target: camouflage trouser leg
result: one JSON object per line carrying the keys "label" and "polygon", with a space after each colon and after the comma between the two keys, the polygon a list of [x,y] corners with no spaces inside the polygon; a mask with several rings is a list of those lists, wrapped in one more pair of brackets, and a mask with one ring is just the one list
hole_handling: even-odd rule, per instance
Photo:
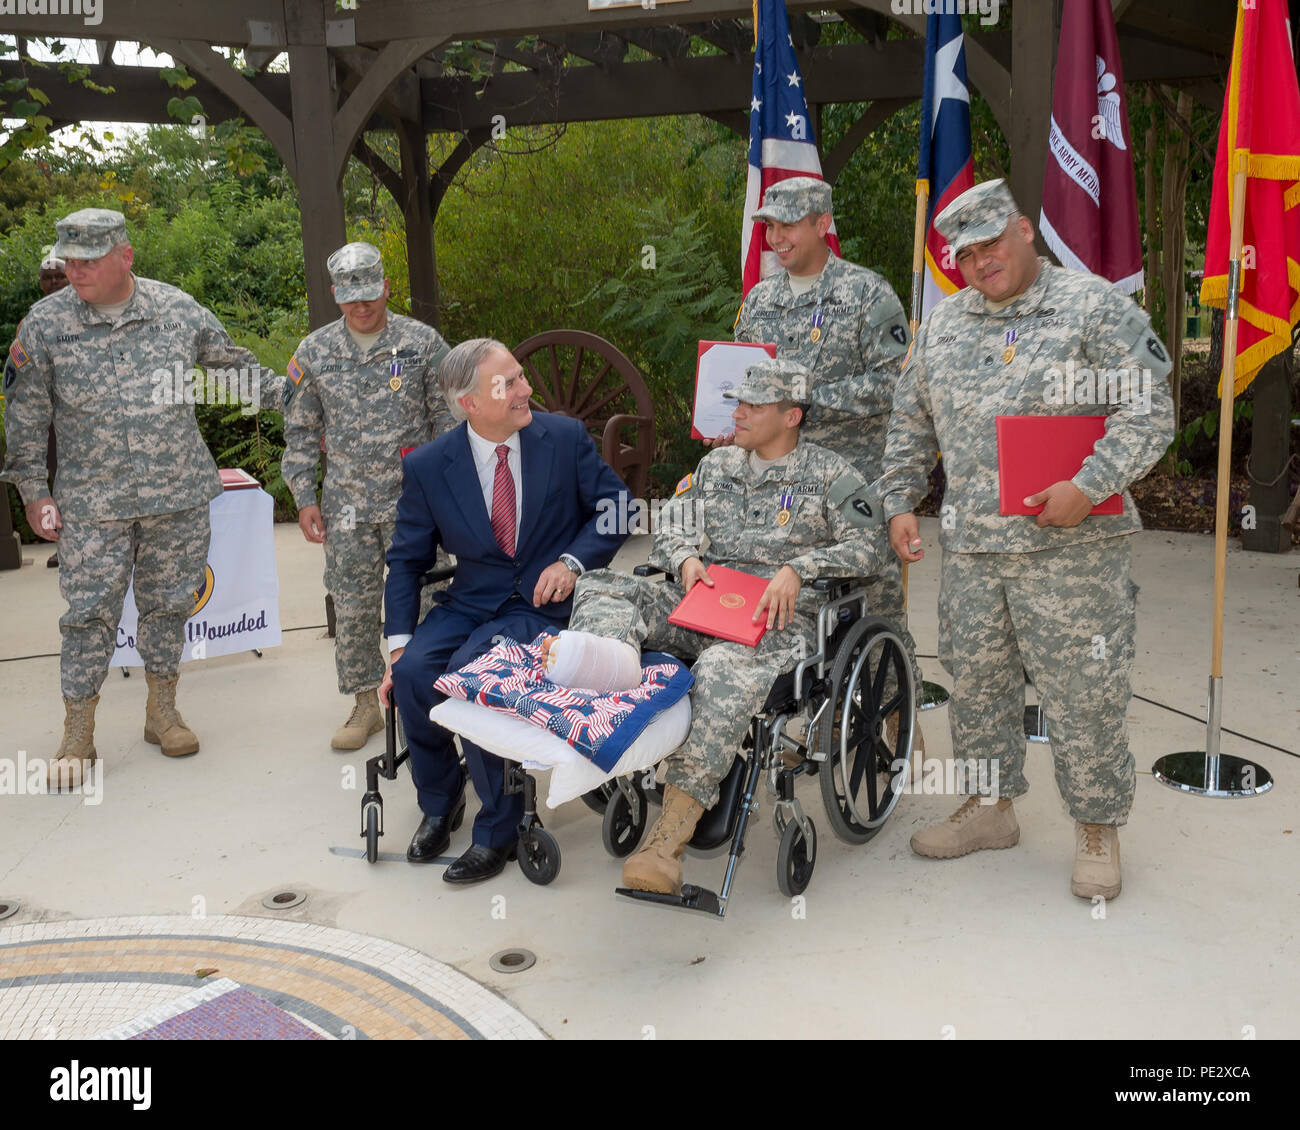
{"label": "camouflage trouser leg", "polygon": [[1125,717],[1131,693],[1130,679],[1134,653],[1136,589],[1130,578],[1130,539],[1122,537],[1030,554],[947,554],[944,558],[939,611],[949,633],[954,691],[949,709],[955,757],[998,759],[998,794],[1012,798],[1028,790],[1023,774],[1026,743],[1023,728],[1024,686],[1022,661],[1043,698],[1058,787],[1072,817],[1079,822],[1125,824],[1135,788],[1134,762],[1128,747]]}
{"label": "camouflage trouser leg", "polygon": [[324,581],[327,591],[333,595],[336,613],[336,668],[340,693],[352,695],[379,687],[387,665],[380,644],[382,632],[382,603],[386,552],[391,542],[394,529],[394,523],[355,523],[353,528],[343,529],[337,521],[327,525]]}
{"label": "camouflage trouser leg", "polygon": [[[907,618],[901,572],[901,564],[891,551],[889,562],[879,574],[866,580],[863,587],[867,590],[868,613],[887,617],[898,628],[900,637],[907,647],[913,674],[916,697],[920,699],[922,677],[916,657],[917,648],[915,641],[907,627]],[[886,690],[887,696],[892,693],[894,680],[891,674]]]}
{"label": "camouflage trouser leg", "polygon": [[730,769],[755,712],[761,707],[775,679],[811,651],[816,634],[816,620],[801,612],[783,631],[769,630],[755,649],[667,624],[667,618],[683,597],[681,586],[600,570],[585,574],[578,583],[569,627],[624,640],[647,650],[659,650],[684,657],[699,655],[691,669],[696,681],[692,693],[692,725],[685,743],[660,763],[658,780],[679,788],[708,809],[718,802],[718,785]]}
{"label": "camouflage trouser leg", "polygon": [[210,537],[209,508],[207,504],[166,515],[129,520],[89,523],[65,523],[58,545],[60,564],[60,591],[70,606],[59,622],[62,636],[61,693],[70,698],[88,698],[100,692],[116,643],[116,632],[133,567],[135,598],[138,610],[137,647],[148,673],[172,676],[178,672],[184,641],[184,625],[193,610],[196,591],[202,584]]}

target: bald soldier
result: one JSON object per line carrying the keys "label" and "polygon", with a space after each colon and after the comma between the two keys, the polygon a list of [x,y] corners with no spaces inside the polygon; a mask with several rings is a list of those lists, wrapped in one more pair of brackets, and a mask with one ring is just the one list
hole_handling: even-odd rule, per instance
{"label": "bald soldier", "polygon": [[[358,750],[384,726],[377,691],[388,665],[380,647],[385,556],[393,536],[404,451],[429,441],[454,425],[435,377],[449,346],[435,329],[418,320],[388,312],[389,287],[379,250],[367,242],[352,242],[334,252],[326,262],[342,317],[305,337],[290,362],[284,392],[285,441],[282,472],[299,509],[299,525],[307,541],[324,544],[325,586],[334,599],[337,617],[335,659],[339,692],[355,699],[349,715],[330,740],[335,750]],[[328,452],[321,502],[316,497],[316,471],[322,435]]]}
{"label": "bald soldier", "polygon": [[[640,680],[639,651],[644,648],[695,656],[692,723],[685,743],[660,763],[659,778],[665,784],[662,813],[643,846],[623,866],[624,886],[679,895],[682,884],[681,856],[703,812],[714,804],[755,712],[761,707],[775,679],[816,649],[818,598],[804,584],[826,576],[866,576],[879,572],[888,553],[878,508],[868,503],[866,481],[838,454],[801,438],[802,413],[816,385],[808,369],[791,359],[765,359],[749,367],[740,386],[724,394],[735,400],[736,444],[710,452],[679,486],[673,505],[665,508],[649,560],[678,579],[665,583],[594,569],[578,579],[569,629],[605,638],[591,643],[601,669],[631,671],[626,687]],[[668,624],[668,617],[695,583],[712,585],[705,564],[717,563],[771,579],[754,612],[770,629],[754,648]],[[621,650],[632,651],[632,661],[625,664]]]}
{"label": "bald soldier", "polygon": [[[1168,384],[1169,358],[1143,311],[1105,279],[1056,267],[1035,254],[1033,224],[1021,214],[1004,181],[995,179],[967,190],[937,216],[934,224],[952,249],[968,287],[937,305],[919,331],[895,401],[879,491],[890,526],[891,544],[903,562],[924,556],[913,506],[929,492],[928,475],[941,448],[948,481],[941,520],[940,652],[954,680],[950,717],[954,756],[996,766],[1000,800],[988,805],[972,794],[947,821],[914,834],[911,848],[922,856],[947,859],[981,849],[1010,847],[1020,840],[1012,799],[1025,793],[1024,669],[1042,694],[1058,787],[1077,826],[1071,891],[1082,898],[1114,898],[1122,889],[1117,828],[1126,822],[1134,793],[1134,767],[1125,727],[1134,650],[1136,587],[1130,579],[1131,537],[1142,525],[1127,486],[1150,470],[1172,441],[1173,409]],[[1105,433],[1072,479],[1044,483],[1024,503],[1044,508],[1037,516],[1000,513],[996,417],[1009,416],[1105,416]],[[1123,495],[1123,513],[1097,516],[1091,508],[1116,492]]]}
{"label": "bald soldier", "polygon": [[[770,185],[752,219],[765,223],[767,241],[782,269],[756,284],[746,295],[735,330],[736,341],[776,344],[778,357],[799,361],[814,375],[812,399],[801,437],[838,453],[869,483],[878,478],[895,388],[910,341],[908,322],[898,298],[882,275],[832,254],[825,240],[832,224],[832,186],[817,177],[793,177]],[[891,558],[882,565],[881,573],[866,584],[869,608],[905,627],[904,597],[899,563]],[[921,676],[915,662],[915,642],[904,630],[919,695]],[[924,748],[919,724],[914,727],[918,752]]]}
{"label": "bald soldier", "polygon": [[[126,589],[133,578],[139,621],[137,643],[149,685],[143,736],[170,757],[194,754],[200,743],[174,705],[185,626],[203,578],[210,537],[209,502],[222,492],[216,467],[197,427],[192,397],[171,394],[170,374],[198,366],[246,369],[255,383],[271,378],[250,351],[235,346],[216,317],[180,289],[132,274],[133,252],[121,212],[86,208],[59,220],[53,256],[62,260],[70,285],[37,302],[20,325],[5,366],[6,424],[9,447],[4,477],[18,486],[32,530],[60,546],[60,591],[70,607],[60,620],[62,638],[60,678],[65,707],[65,732],[49,776],[60,783],[78,784],[86,766],[95,761],[94,716],[114,648]],[[52,494],[46,485],[46,448],[51,421],[57,438],[59,462]]]}

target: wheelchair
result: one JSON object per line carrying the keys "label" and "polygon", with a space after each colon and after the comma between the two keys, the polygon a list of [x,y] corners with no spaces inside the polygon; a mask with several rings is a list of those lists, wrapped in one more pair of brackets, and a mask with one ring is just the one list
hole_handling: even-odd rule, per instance
{"label": "wheelchair", "polygon": [[[817,857],[817,829],[794,793],[799,776],[818,776],[828,825],[839,840],[859,846],[875,837],[895,808],[906,785],[914,737],[917,693],[910,656],[896,624],[867,610],[866,591],[851,577],[813,581],[809,587],[827,597],[818,612],[816,650],[775,681],[721,787],[719,802],[701,817],[688,848],[705,854],[730,843],[721,888],[716,892],[687,882],[678,896],[619,887],[616,893],[627,898],[724,917],[762,780],[774,799],[773,819],[779,842],[776,872],[778,888],[787,898],[802,894],[810,883]],[[605,849],[618,858],[633,852],[646,825],[646,803],[657,793],[639,774],[636,779],[618,778],[583,799],[593,808],[603,808]],[[633,571],[647,577],[662,572],[644,564]],[[787,725],[800,717],[807,722],[792,735]]]}
{"label": "wheelchair", "polygon": [[[505,769],[502,792],[507,795],[523,792],[524,808],[520,824],[517,861],[524,876],[538,885],[550,884],[558,874],[561,864],[561,853],[555,837],[545,830],[537,813],[535,780],[520,764],[508,763]],[[409,750],[398,734],[398,711],[390,704],[385,711],[385,752],[366,761],[367,788],[362,798],[362,835],[366,841],[366,860],[372,864],[378,860],[379,839],[383,834],[383,799],[379,789],[379,779],[396,780],[400,766],[409,760]],[[463,821],[463,811],[452,822],[451,831],[457,831]]]}
{"label": "wheelchair", "polygon": [[[535,781],[521,765],[511,762],[505,767],[502,792],[507,795],[523,793],[523,812],[519,829],[517,861],[524,876],[538,885],[548,885],[560,873],[561,857],[558,841],[543,826],[537,811]],[[366,761],[366,788],[361,801],[361,835],[365,840],[365,858],[372,864],[379,860],[379,838],[384,835],[383,798],[380,792],[380,779],[395,781],[400,768],[409,758],[409,750],[399,731],[399,714],[392,702],[385,710],[385,751]],[[421,575],[421,589],[449,580],[454,574],[454,566],[442,566]],[[453,832],[459,829],[463,820],[463,810],[450,827]],[[467,776],[462,757],[461,772]]]}

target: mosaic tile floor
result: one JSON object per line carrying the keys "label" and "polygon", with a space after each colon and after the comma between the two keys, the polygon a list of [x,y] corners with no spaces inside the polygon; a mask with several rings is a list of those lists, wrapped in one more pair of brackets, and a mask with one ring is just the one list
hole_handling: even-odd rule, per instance
{"label": "mosaic tile floor", "polygon": [[255,917],[121,917],[0,927],[0,1039],[544,1039],[534,1023],[469,977],[414,950],[381,939],[312,924]]}

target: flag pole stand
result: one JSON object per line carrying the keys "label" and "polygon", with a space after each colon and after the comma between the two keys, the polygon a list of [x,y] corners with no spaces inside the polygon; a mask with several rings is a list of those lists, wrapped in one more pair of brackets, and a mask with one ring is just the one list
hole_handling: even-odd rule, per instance
{"label": "flag pole stand", "polygon": [[1216,509],[1215,569],[1212,658],[1208,700],[1206,750],[1186,751],[1161,756],[1153,765],[1152,776],[1164,785],[1192,794],[1222,799],[1260,795],[1273,786],[1272,774],[1264,767],[1246,759],[1220,753],[1221,717],[1223,695],[1222,664],[1223,623],[1226,581],[1226,551],[1234,388],[1238,333],[1238,313],[1246,183],[1246,150],[1234,152],[1234,166],[1229,273],[1225,315],[1224,368],[1221,377],[1220,437]]}
{"label": "flag pole stand", "polygon": [[[924,245],[928,204],[928,186],[922,182],[917,184],[917,201],[914,226],[914,240],[910,328],[914,340],[920,324],[923,290]],[[916,707],[918,711],[927,711],[947,706],[950,699],[950,692],[940,684],[923,679],[918,690]],[[901,566],[901,573],[905,610],[908,598],[908,565],[905,561]]]}

